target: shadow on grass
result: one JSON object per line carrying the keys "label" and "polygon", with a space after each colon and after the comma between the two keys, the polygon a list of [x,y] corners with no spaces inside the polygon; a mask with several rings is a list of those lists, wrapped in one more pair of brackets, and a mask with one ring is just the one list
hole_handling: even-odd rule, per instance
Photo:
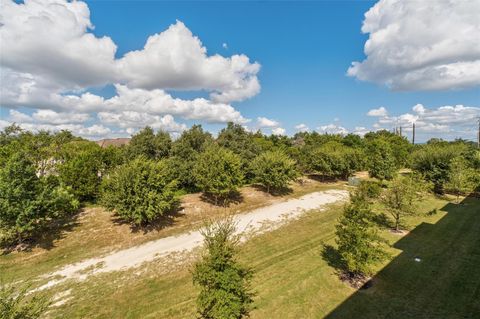
{"label": "shadow on grass", "polygon": [[243,196],[240,192],[236,191],[237,192],[233,192],[226,197],[217,197],[217,199],[214,195],[210,194],[203,193],[200,197],[201,200],[205,202],[216,206],[223,207],[228,207],[232,204],[238,204],[244,201],[244,197]]}
{"label": "shadow on grass", "polygon": [[307,176],[308,178],[319,182],[326,183],[335,183],[339,181],[345,181],[348,179],[342,179],[329,176],[325,175],[317,174],[308,174]]}
{"label": "shadow on grass", "polygon": [[36,233],[28,240],[23,241],[21,244],[17,244],[10,246],[2,247],[1,255],[6,255],[15,251],[24,251],[28,252],[35,248],[40,248],[50,250],[55,247],[55,242],[64,238],[65,238],[66,234],[74,230],[79,225],[78,218],[82,209],[80,209],[72,214],[56,221],[52,222],[44,228]]}
{"label": "shadow on grass", "polygon": [[336,270],[336,274],[340,276],[341,270],[342,268],[343,270],[343,264],[339,253],[337,249],[331,245],[328,245],[324,244],[322,248],[321,257],[326,261],[328,265]]}
{"label": "shadow on grass", "polygon": [[255,189],[269,194],[273,196],[284,196],[293,193],[293,189],[288,187],[279,188],[275,188],[267,189],[268,188],[264,186],[259,184],[252,184],[251,186]]}
{"label": "shadow on grass", "polygon": [[[464,200],[462,205],[450,203],[441,208],[448,214],[434,224],[422,223],[393,245],[402,252],[374,276],[375,285],[367,291],[358,290],[325,317],[329,319],[338,318],[460,318],[480,318],[480,277],[478,273],[480,262],[480,200],[469,197]],[[326,261],[336,267],[335,257],[329,247],[325,251]]]}
{"label": "shadow on grass", "polygon": [[144,234],[154,231],[159,231],[166,228],[174,225],[178,219],[184,216],[183,209],[178,203],[170,212],[168,212],[163,215],[158,217],[154,220],[149,223],[138,225],[134,225],[115,214],[112,215],[111,220],[115,225],[129,225],[132,232],[135,233],[141,232]]}

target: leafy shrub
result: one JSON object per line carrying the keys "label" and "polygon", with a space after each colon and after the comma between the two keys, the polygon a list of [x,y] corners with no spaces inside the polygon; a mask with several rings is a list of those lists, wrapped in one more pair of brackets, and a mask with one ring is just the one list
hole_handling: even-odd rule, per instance
{"label": "leafy shrub", "polygon": [[102,184],[102,190],[101,201],[106,208],[113,211],[124,220],[136,225],[148,223],[161,216],[171,211],[177,203],[176,188],[176,182],[171,180],[169,176],[166,163],[163,161],[155,162],[142,157],[138,157],[132,161],[118,167],[105,177]]}
{"label": "leafy shrub", "polygon": [[279,189],[287,187],[289,182],[293,180],[297,177],[297,172],[295,168],[295,161],[289,158],[286,154],[279,150],[268,151],[261,154],[255,158],[252,164],[252,169],[254,176],[254,181],[266,187],[268,193],[272,189]]}
{"label": "leafy shrub", "polygon": [[194,174],[196,182],[196,186],[208,195],[213,195],[216,205],[219,198],[226,198],[237,190],[240,185],[241,187],[243,180],[242,165],[240,157],[231,151],[224,148],[212,145],[206,149],[206,151],[200,154],[194,168]]}
{"label": "leafy shrub", "polygon": [[74,142],[70,142],[62,148],[61,163],[58,168],[59,177],[62,183],[72,188],[75,195],[81,200],[93,200],[98,196],[99,188],[101,181],[100,175],[103,168],[102,153],[101,147],[92,142],[86,141],[78,141]]}
{"label": "leafy shrub", "polygon": [[397,168],[395,162],[395,158],[391,146],[387,142],[382,139],[376,139],[368,143],[367,150],[368,166],[368,170],[371,177],[377,178],[381,180],[388,180],[392,179],[394,175]]}
{"label": "leafy shrub", "polygon": [[384,248],[384,242],[378,234],[378,230],[374,221],[375,215],[372,211],[367,203],[358,198],[352,202],[352,204],[346,206],[338,224],[336,226],[336,242],[338,246],[338,250],[343,266],[344,270],[351,279],[371,275],[373,271],[373,266],[386,258],[387,254]]}
{"label": "leafy shrub", "polygon": [[204,238],[205,252],[200,261],[195,264],[193,271],[193,283],[200,287],[200,292],[197,298],[197,310],[199,318],[210,319],[238,319],[247,317],[251,308],[253,294],[250,290],[250,284],[253,274],[252,270],[239,264],[235,257],[239,239],[235,234],[235,224],[229,219],[209,225],[201,231]]}
{"label": "leafy shrub", "polygon": [[46,312],[46,311],[51,302],[44,296],[29,294],[27,290],[28,286],[25,286],[18,290],[11,286],[0,285],[0,318],[5,319],[36,319]]}
{"label": "leafy shrub", "polygon": [[72,194],[70,189],[61,186],[55,176],[41,177],[37,177],[35,168],[31,161],[22,153],[17,153],[8,160],[4,168],[0,169],[0,244],[6,245],[24,242],[54,221],[60,219],[73,212],[79,207],[79,203]]}

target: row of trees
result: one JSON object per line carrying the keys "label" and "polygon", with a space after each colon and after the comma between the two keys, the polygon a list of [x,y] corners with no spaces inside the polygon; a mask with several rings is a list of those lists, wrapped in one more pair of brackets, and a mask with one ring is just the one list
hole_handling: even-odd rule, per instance
{"label": "row of trees", "polygon": [[81,202],[98,201],[127,221],[138,225],[147,223],[175,209],[179,194],[196,191],[201,191],[216,204],[224,204],[242,185],[256,183],[263,186],[268,193],[287,187],[289,183],[302,174],[311,174],[327,179],[345,179],[355,171],[368,170],[371,176],[383,180],[391,180],[399,168],[410,167],[434,184],[435,191],[439,193],[447,191],[460,195],[479,185],[480,153],[470,144],[460,141],[452,143],[433,141],[426,145],[413,146],[403,137],[384,131],[366,134],[363,138],[352,134],[345,136],[302,132],[291,138],[247,132],[242,126],[230,123],[215,138],[196,124],[173,141],[169,134],[147,127],[131,137],[129,145],[121,147],[110,146],[103,148],[93,142],[76,137],[66,131],[53,134],[48,132],[30,133],[13,125],[0,132],[0,189],[0,207],[5,207],[0,213],[0,238],[3,243],[17,243],[27,240],[50,224],[75,212]]}

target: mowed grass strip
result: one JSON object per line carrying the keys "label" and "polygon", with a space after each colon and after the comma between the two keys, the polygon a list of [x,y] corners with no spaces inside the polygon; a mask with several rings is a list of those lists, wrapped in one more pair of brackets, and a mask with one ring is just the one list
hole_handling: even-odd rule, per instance
{"label": "mowed grass strip", "polygon": [[[241,247],[239,259],[255,269],[254,289],[257,294],[253,318],[478,318],[480,313],[480,277],[477,272],[480,264],[480,199],[467,199],[460,205],[451,204],[444,200],[431,197],[422,203],[422,209],[425,213],[433,208],[443,209],[437,215],[410,218],[411,231],[402,237],[386,229],[381,232],[394,246],[390,260],[380,266],[372,288],[362,291],[356,291],[338,279],[333,268],[322,258],[323,244],[334,244],[334,225],[342,210],[341,206],[334,206],[322,212],[311,212],[275,231],[253,238]],[[120,279],[118,272],[102,276],[85,283],[75,284],[73,300],[51,314],[58,317],[79,318],[194,318],[196,290],[192,285],[188,267],[181,270],[158,276],[151,272],[136,276],[126,275],[125,279]],[[421,262],[414,262],[415,257],[421,258]]]}

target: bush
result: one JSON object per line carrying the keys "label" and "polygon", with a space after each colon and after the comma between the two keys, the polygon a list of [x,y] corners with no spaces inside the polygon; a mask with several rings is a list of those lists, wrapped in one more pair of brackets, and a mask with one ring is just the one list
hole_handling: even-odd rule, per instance
{"label": "bush", "polygon": [[99,188],[101,181],[100,175],[103,168],[103,162],[102,149],[96,143],[85,141],[69,142],[62,150],[62,159],[63,163],[58,167],[59,178],[64,184],[72,188],[75,195],[81,200],[94,200],[98,196]]}
{"label": "bush", "polygon": [[42,178],[37,177],[35,167],[23,153],[17,153],[8,160],[4,168],[0,169],[0,244],[7,245],[23,242],[32,238],[34,235],[54,221],[60,219],[73,212],[79,207],[79,204],[69,189],[61,186],[55,176],[42,177]]}
{"label": "bush", "polygon": [[197,310],[199,318],[210,319],[239,319],[248,316],[253,300],[253,295],[250,290],[250,284],[253,274],[252,270],[241,265],[236,261],[235,257],[239,239],[235,234],[235,225],[232,221],[227,219],[226,221],[218,222],[207,226],[202,232],[204,239],[204,245],[206,250],[200,261],[195,264],[193,271],[193,283],[200,286],[200,292],[197,298]]}
{"label": "bush", "polygon": [[0,319],[33,319],[40,318],[41,315],[45,313],[51,302],[44,296],[34,295],[29,294],[27,290],[28,286],[23,287],[19,290],[16,290],[11,286],[0,285]]}
{"label": "bush", "polygon": [[369,173],[371,177],[377,178],[381,180],[388,180],[392,179],[394,175],[397,168],[395,164],[395,158],[391,146],[387,142],[382,139],[375,139],[369,143],[367,148],[368,168]]}
{"label": "bush", "polygon": [[297,177],[297,172],[295,168],[295,161],[289,158],[286,154],[278,150],[273,151],[268,151],[257,156],[252,164],[252,169],[254,176],[254,181],[266,187],[268,193],[272,189],[279,189],[287,187],[289,182],[293,180]]}
{"label": "bush", "polygon": [[218,198],[225,199],[233,193],[237,191],[238,187],[242,185],[243,180],[242,165],[240,157],[231,151],[224,148],[212,145],[206,149],[206,151],[200,154],[194,169],[194,174],[196,182],[196,186],[204,192],[205,194],[213,196],[215,200],[215,204],[218,204]]}
{"label": "bush", "polygon": [[172,210],[178,202],[176,194],[176,182],[171,180],[169,177],[166,163],[164,161],[156,162],[139,157],[134,160],[118,167],[108,176],[103,180],[102,189],[101,201],[106,208],[113,211],[124,220],[136,225],[148,223],[159,217],[164,215]]}
{"label": "bush", "polygon": [[434,184],[434,190],[436,193],[443,194],[445,184],[449,180],[450,170],[450,164],[453,158],[462,154],[464,150],[464,147],[460,145],[440,143],[432,143],[424,146],[412,154],[412,166],[414,170],[424,175],[426,179]]}
{"label": "bush", "polygon": [[367,203],[358,198],[353,200],[351,204],[345,207],[344,211],[336,227],[336,242],[338,246],[338,250],[344,271],[352,281],[365,276],[371,275],[373,271],[372,267],[386,258],[387,254],[384,249],[384,242],[378,234],[378,231],[374,221],[375,215]]}

